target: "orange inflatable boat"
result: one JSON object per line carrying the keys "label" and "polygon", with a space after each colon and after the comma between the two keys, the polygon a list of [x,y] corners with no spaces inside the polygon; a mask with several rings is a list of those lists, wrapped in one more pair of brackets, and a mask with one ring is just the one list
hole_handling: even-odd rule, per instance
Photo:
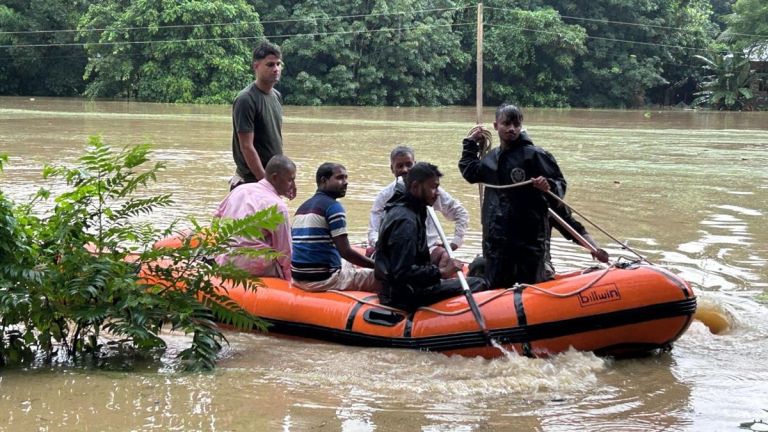
{"label": "orange inflatable boat", "polygon": [[[661,267],[628,262],[605,268],[593,268],[558,276],[555,280],[533,285],[492,290],[473,294],[485,320],[491,341],[479,327],[464,296],[458,296],[409,313],[380,305],[376,294],[356,291],[305,292],[280,279],[262,278],[263,285],[255,291],[245,291],[240,287],[221,286],[222,291],[245,309],[271,323],[270,332],[324,340],[358,346],[405,348],[490,358],[503,355],[501,348],[529,356],[545,356],[572,349],[592,351],[600,355],[635,356],[670,347],[689,326],[696,308],[696,298],[689,284]],[[153,276],[145,273],[144,277],[152,281]]]}

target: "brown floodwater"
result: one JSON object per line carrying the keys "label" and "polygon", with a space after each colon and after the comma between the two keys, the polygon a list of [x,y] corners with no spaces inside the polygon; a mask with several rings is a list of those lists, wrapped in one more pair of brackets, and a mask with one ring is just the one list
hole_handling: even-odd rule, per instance
{"label": "brown floodwater", "polygon": [[[695,286],[703,303],[727,314],[732,329],[716,336],[696,320],[670,352],[642,359],[616,361],[574,351],[546,359],[515,357],[486,360],[410,351],[362,348],[257,334],[227,333],[230,341],[214,374],[174,373],[171,357],[189,341],[184,335],[165,334],[170,349],[165,362],[133,365],[130,371],[121,372],[59,367],[0,371],[0,430],[211,430],[341,430],[345,431],[402,430],[537,430],[548,431],[595,430],[737,430],[740,423],[768,418],[768,217],[768,113],[527,109],[524,123],[534,141],[554,154],[569,181],[568,202],[595,223],[655,262],[680,274]],[[0,98],[0,151],[11,158],[0,178],[0,188],[18,202],[43,186],[61,189],[42,182],[41,169],[47,163],[74,165],[89,135],[99,134],[113,147],[152,142],[155,160],[166,161],[168,168],[148,193],[173,193],[177,206],[152,214],[151,221],[163,228],[174,218],[207,218],[227,191],[227,181],[232,172],[230,107],[83,101],[78,99]],[[469,259],[480,251],[480,233],[477,188],[464,182],[457,169],[461,139],[474,122],[474,108],[417,108],[293,107],[285,107],[285,152],[297,162],[299,195],[289,206],[294,209],[314,192],[314,171],[321,162],[334,161],[346,165],[351,179],[345,204],[352,242],[364,241],[369,209],[378,190],[391,180],[387,154],[397,143],[415,147],[418,159],[437,164],[445,174],[441,184],[468,208],[472,218],[468,237],[459,255]],[[556,235],[552,242],[555,264],[563,270],[591,264],[590,255]],[[596,228],[587,227],[614,257],[625,253]],[[484,118],[492,121],[490,108]]]}

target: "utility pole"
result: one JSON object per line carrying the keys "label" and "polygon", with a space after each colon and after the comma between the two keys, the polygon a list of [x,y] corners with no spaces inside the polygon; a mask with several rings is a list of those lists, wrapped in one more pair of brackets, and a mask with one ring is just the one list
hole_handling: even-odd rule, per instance
{"label": "utility pole", "polygon": [[[477,12],[476,61],[476,124],[483,124],[482,116],[483,106],[483,33],[484,28],[483,21],[483,3],[479,2],[477,6]],[[479,184],[478,187],[480,207],[482,210],[483,204],[484,188],[482,184]],[[480,157],[482,158],[490,145],[489,141],[483,146],[481,146]]]}
{"label": "utility pole", "polygon": [[477,48],[476,57],[476,62],[477,66],[476,71],[476,123],[482,123],[483,97],[483,15],[483,4],[481,1],[477,6],[477,29],[476,44]]}

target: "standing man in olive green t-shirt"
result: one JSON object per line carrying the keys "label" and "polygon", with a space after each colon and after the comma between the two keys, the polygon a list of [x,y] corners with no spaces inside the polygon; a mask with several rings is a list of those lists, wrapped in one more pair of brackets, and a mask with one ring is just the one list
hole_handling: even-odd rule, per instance
{"label": "standing man in olive green t-shirt", "polygon": [[233,156],[236,166],[236,173],[230,183],[232,190],[241,184],[259,181],[265,176],[264,168],[273,156],[283,154],[282,143],[282,96],[274,87],[279,81],[283,64],[280,47],[263,40],[253,51],[252,64],[256,79],[238,94],[233,104],[232,118],[233,122],[233,133],[232,144]]}

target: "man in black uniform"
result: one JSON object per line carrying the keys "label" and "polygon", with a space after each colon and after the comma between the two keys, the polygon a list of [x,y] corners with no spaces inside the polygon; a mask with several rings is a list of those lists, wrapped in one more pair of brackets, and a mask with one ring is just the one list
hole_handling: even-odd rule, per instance
{"label": "man in black uniform", "polygon": [[[483,255],[486,260],[485,276],[491,286],[495,288],[512,286],[516,283],[532,284],[545,280],[544,264],[550,227],[549,223],[548,208],[557,205],[545,192],[551,191],[561,197],[565,194],[566,182],[553,156],[534,144],[522,128],[523,114],[517,106],[504,104],[497,109],[494,124],[499,136],[500,146],[493,149],[480,159],[478,153],[485,129],[480,125],[473,128],[463,142],[463,153],[458,165],[463,176],[469,183],[483,183],[489,185],[485,188],[482,212],[483,238]],[[531,179],[532,185],[511,186]]]}

